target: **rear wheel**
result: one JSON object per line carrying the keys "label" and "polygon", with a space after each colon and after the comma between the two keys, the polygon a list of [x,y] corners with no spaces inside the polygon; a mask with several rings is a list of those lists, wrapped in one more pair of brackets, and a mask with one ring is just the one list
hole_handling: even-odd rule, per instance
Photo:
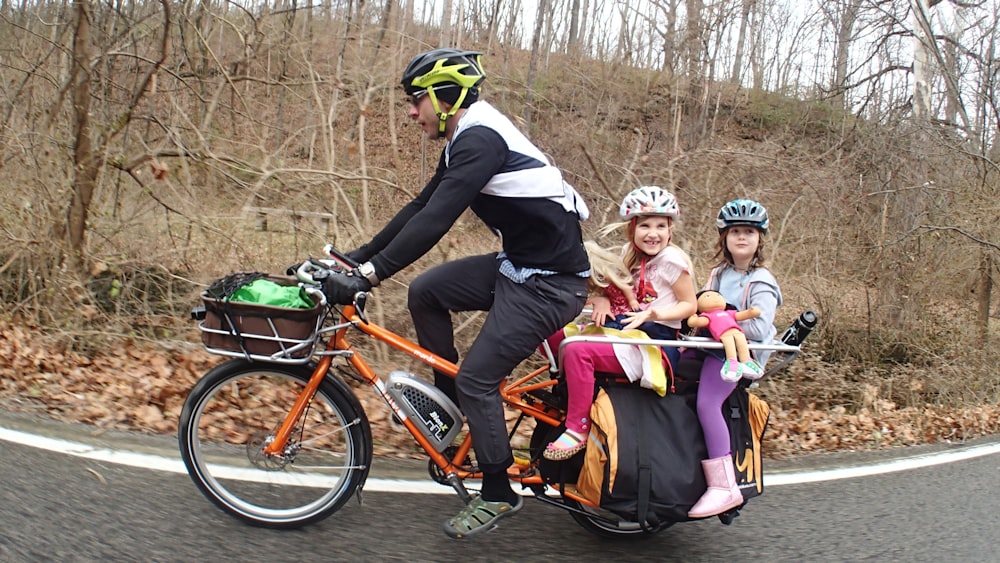
{"label": "rear wheel", "polygon": [[673,522],[662,524],[654,528],[644,528],[638,523],[625,520],[613,513],[584,505],[575,501],[567,501],[572,507],[577,509],[581,512],[571,512],[571,516],[581,527],[598,536],[608,538],[623,538],[627,537],[639,539],[650,537],[672,526]]}
{"label": "rear wheel", "polygon": [[[570,514],[579,525],[593,534],[606,538],[634,538],[639,539],[651,536],[671,526],[674,522],[666,523],[654,528],[644,528],[638,523],[626,520],[612,512],[588,506],[570,499],[564,499],[565,504],[571,508]],[[573,486],[577,479],[584,455],[583,451],[567,461],[556,462],[540,459],[542,450],[564,430],[564,426],[552,427],[540,424],[536,428],[529,443],[533,459],[539,459],[539,467],[547,481],[556,489],[563,485]]]}
{"label": "rear wheel", "polygon": [[295,528],[319,521],[337,511],[365,481],[371,464],[372,438],[368,420],[352,391],[338,379],[327,377],[295,427],[284,449],[277,455],[265,455],[262,450],[273,440],[277,430],[311,376],[311,367],[246,362],[239,359],[224,362],[206,374],[192,390],[186,400],[180,417],[178,435],[181,456],[192,479],[206,497],[225,511],[253,525],[276,528]]}

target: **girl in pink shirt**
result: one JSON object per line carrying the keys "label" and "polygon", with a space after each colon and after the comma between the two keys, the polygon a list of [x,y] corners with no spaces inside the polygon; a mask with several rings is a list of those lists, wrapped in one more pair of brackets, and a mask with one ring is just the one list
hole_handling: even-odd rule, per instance
{"label": "girl in pink shirt", "polygon": [[[696,312],[696,300],[690,259],[685,252],[671,243],[675,219],[680,215],[675,195],[657,186],[643,186],[628,193],[619,209],[630,237],[624,252],[624,262],[631,272],[640,310],[625,313],[623,330],[639,328],[655,339],[675,339],[684,319]],[[543,456],[554,461],[568,459],[586,447],[586,437],[590,428],[590,407],[593,401],[595,372],[623,375],[634,381],[643,379],[643,353],[637,346],[606,343],[577,342],[564,347],[562,365],[566,378],[568,397],[566,431],[546,447]],[[607,299],[594,298],[593,320],[603,326],[610,315],[610,304]],[[676,363],[676,348],[666,348],[663,361]]]}

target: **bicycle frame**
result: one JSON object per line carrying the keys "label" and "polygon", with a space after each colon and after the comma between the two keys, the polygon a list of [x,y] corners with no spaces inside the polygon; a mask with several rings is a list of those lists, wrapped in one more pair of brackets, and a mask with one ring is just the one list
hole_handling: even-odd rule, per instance
{"label": "bicycle frame", "polygon": [[[467,433],[458,445],[452,457],[439,453],[388,393],[385,383],[372,367],[348,342],[347,334],[350,329],[356,329],[427,365],[431,368],[454,377],[458,374],[458,366],[381,326],[367,321],[354,305],[343,307],[340,323],[321,329],[320,334],[333,332],[325,349],[316,353],[320,359],[307,385],[297,399],[271,442],[263,450],[264,455],[279,455],[283,450],[299,419],[308,407],[320,384],[329,372],[334,356],[343,356],[365,383],[374,389],[382,400],[464,499],[469,494],[461,484],[464,479],[481,479],[481,473],[461,468],[461,461],[466,459],[472,447],[471,435]],[[527,383],[549,370],[547,366],[535,370],[519,379],[501,386],[501,394],[506,404],[543,423],[557,427],[562,422],[557,411],[527,402],[520,397],[524,393],[552,386],[556,383],[550,380],[536,383]],[[545,484],[541,476],[535,472],[525,471],[529,468],[516,463],[509,472],[511,479],[525,486],[541,486]],[[573,499],[590,504],[583,498]]]}

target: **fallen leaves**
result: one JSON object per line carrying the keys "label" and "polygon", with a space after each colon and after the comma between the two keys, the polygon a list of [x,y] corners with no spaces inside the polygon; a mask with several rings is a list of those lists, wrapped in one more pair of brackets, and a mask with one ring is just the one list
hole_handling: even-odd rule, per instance
{"label": "fallen leaves", "polygon": [[[44,414],[56,420],[85,423],[100,428],[163,434],[175,434],[177,421],[185,396],[201,375],[221,360],[206,353],[195,343],[167,349],[133,341],[91,356],[57,349],[37,330],[0,320],[0,408]],[[954,442],[1000,432],[1000,406],[978,405],[953,410],[934,405],[901,407],[879,396],[878,388],[865,387],[855,413],[842,406],[818,409],[813,405],[783,408],[774,401],[764,441],[764,456],[777,459],[807,453],[846,450],[870,450],[938,442]],[[409,434],[399,426],[392,423],[380,398],[369,390],[357,388],[356,393],[370,416],[376,455],[420,457]],[[531,430],[530,425],[518,431],[513,441],[516,448],[528,445]],[[517,412],[509,411],[508,422],[513,422]]]}

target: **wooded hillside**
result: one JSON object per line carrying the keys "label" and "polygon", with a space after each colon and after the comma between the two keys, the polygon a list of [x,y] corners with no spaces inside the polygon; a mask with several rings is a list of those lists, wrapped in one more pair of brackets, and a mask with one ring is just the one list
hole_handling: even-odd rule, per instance
{"label": "wooded hillside", "polygon": [[[202,285],[231,271],[278,271],[331,243],[346,250],[366,241],[422,184],[436,165],[442,145],[426,141],[406,116],[398,75],[412,54],[444,44],[482,51],[488,77],[482,96],[511,116],[565,173],[593,209],[586,235],[615,218],[620,197],[637,184],[659,184],[676,192],[683,212],[679,235],[703,282],[714,256],[716,211],[728,199],[747,196],[766,203],[774,223],[766,251],[786,297],[778,321],[786,324],[807,306],[818,311],[822,325],[809,345],[811,357],[764,389],[778,405],[844,410],[1000,403],[998,360],[992,286],[998,272],[997,106],[993,11],[935,2],[882,2],[878,11],[860,0],[814,3],[806,15],[777,0],[610,2],[541,0],[533,21],[523,21],[520,2],[444,3],[442,11],[420,2],[325,2],[314,6],[165,1],[154,3],[7,3],[0,6],[3,94],[0,194],[0,292],[7,319],[42,332],[51,346],[95,355],[119,336],[170,345],[197,340],[185,318]],[[421,270],[448,258],[494,248],[495,240],[469,215],[430,254],[379,289],[373,313],[382,321],[407,326],[404,285]],[[459,321],[460,337],[475,335],[477,315]],[[904,46],[924,38],[916,60]]]}

